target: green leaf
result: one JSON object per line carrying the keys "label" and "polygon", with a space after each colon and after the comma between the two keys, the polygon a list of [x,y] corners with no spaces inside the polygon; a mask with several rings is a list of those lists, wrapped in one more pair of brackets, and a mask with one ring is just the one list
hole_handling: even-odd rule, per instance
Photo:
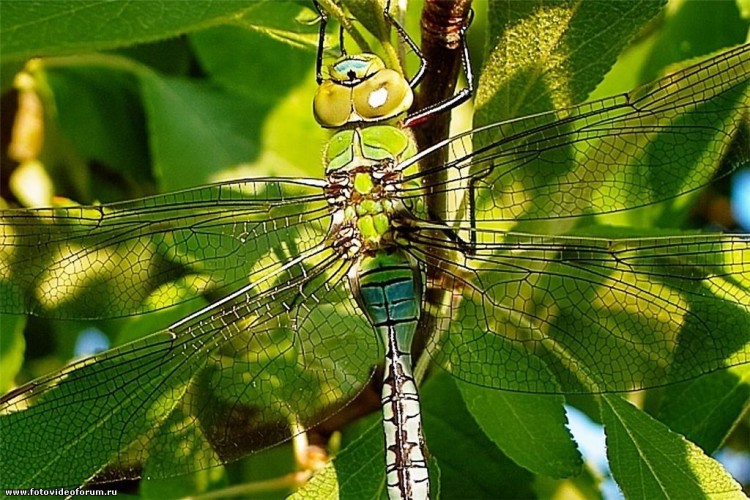
{"label": "green leaf", "polygon": [[3,48],[1,62],[43,56],[58,56],[85,53],[110,49],[172,37],[188,32],[231,21],[249,10],[262,13],[262,2],[256,1],[240,2],[233,0],[200,0],[191,2],[189,8],[179,7],[173,1],[142,1],[126,3],[96,0],[79,1],[58,0],[54,1],[13,1],[3,3],[3,14],[0,18],[0,44]]}
{"label": "green leaf", "polygon": [[302,488],[289,498],[294,499],[335,499],[380,498],[385,495],[385,475],[383,430],[379,415],[371,417],[372,423],[368,425],[359,437],[343,449],[337,455],[322,471],[317,474]]}
{"label": "green leaf", "polygon": [[533,472],[556,478],[570,477],[579,473],[582,466],[582,460],[566,424],[567,420],[563,405],[565,401],[562,396],[529,394],[505,391],[490,390],[469,384],[457,382],[458,387],[469,411],[487,436],[510,458],[519,465]]}
{"label": "green leaf", "polygon": [[[0,318],[0,366],[2,366],[2,370],[0,370],[0,393],[4,393],[13,388],[16,383],[15,378],[23,366],[25,347],[26,347],[23,332],[25,326],[27,322],[27,317],[18,315],[10,315]],[[0,288],[4,287],[2,280],[0,280]]]}
{"label": "green leaf", "polygon": [[119,320],[123,324],[118,326],[119,333],[116,339],[115,345],[122,345],[139,339],[151,333],[160,331],[174,322],[209,304],[206,297],[200,294],[206,290],[196,289],[188,284],[189,279],[182,278],[158,287],[153,290],[145,301],[157,304],[161,302],[160,295],[170,293],[184,298],[184,302],[172,307],[157,310],[149,314],[135,315]]}
{"label": "green leaf", "polygon": [[[229,90],[244,94],[245,99],[271,106],[279,102],[293,88],[301,82],[305,82],[314,63],[313,53],[296,47],[282,44],[273,39],[237,26],[221,26],[200,31],[190,35],[190,42],[203,69],[212,82]],[[311,107],[304,109],[307,115],[311,115]]]}
{"label": "green leaf", "polygon": [[[650,52],[645,64],[638,75],[640,83],[647,82],[662,76],[664,68],[671,64],[709,54],[729,46],[739,44],[745,41],[750,23],[740,18],[737,3],[733,1],[712,2],[713,1],[685,1],[676,3],[664,12],[667,18],[664,22],[664,29],[658,30],[652,43]],[[709,8],[711,15],[706,15]]]}
{"label": "green leaf", "polygon": [[[54,425],[50,425],[49,416],[34,406],[22,412],[9,413],[0,420],[0,429],[7,446],[11,446],[10,437],[17,443],[21,439],[38,450],[57,449],[57,453],[43,453],[27,456],[22,461],[5,450],[0,455],[0,468],[3,472],[3,484],[21,488],[37,486],[40,481],[64,485],[82,484],[101,469],[121,443],[135,441],[137,436],[147,434],[169,415],[172,409],[165,400],[153,397],[157,388],[174,396],[184,392],[188,381],[198,367],[193,363],[183,363],[178,357],[165,363],[163,375],[155,377],[149,367],[146,343],[140,341],[107,353],[121,352],[126,357],[115,361],[100,359],[94,364],[89,360],[79,373],[82,381],[68,393],[65,388],[52,389],[45,400],[65,407],[71,395],[78,396],[75,411],[59,413]],[[121,370],[122,376],[139,378],[141,384],[125,398],[119,397],[116,388],[117,379],[109,377],[103,368]],[[22,436],[9,433],[12,428],[36,430]],[[168,341],[169,334],[154,334]],[[126,427],[133,431],[127,435],[121,434]]]}
{"label": "green leaf", "polygon": [[659,412],[659,420],[700,446],[709,453],[715,452],[735,427],[740,424],[750,405],[750,364],[745,364],[695,379],[689,382],[667,387],[665,391],[665,397]]}
{"label": "green leaf", "polygon": [[[52,66],[46,69],[46,79],[53,94],[56,124],[66,140],[70,142],[85,162],[96,162],[133,184],[151,180],[150,163],[147,138],[143,130],[144,118],[137,80],[132,72],[119,68],[106,67],[96,64],[74,65],[65,66]],[[115,135],[112,130],[119,131]],[[108,124],[108,128],[101,125]]]}
{"label": "green leaf", "polygon": [[[290,498],[297,499],[307,498],[316,500],[328,498],[332,499],[387,498],[385,471],[385,456],[382,417],[379,412],[351,426],[345,431],[345,436],[351,434],[357,437],[348,444],[320,471],[303,487]],[[440,482],[441,474],[436,457],[432,456],[428,460],[431,494],[431,498],[439,498]]]}
{"label": "green leaf", "polygon": [[[189,497],[198,494],[227,487],[229,483],[224,467],[216,467],[212,468],[197,470],[190,474],[166,478],[154,479],[142,479],[139,494],[144,498],[160,499],[181,498]],[[144,473],[148,478],[148,469]]]}
{"label": "green leaf", "polygon": [[[423,425],[430,458],[430,474],[432,497],[438,498],[438,491],[443,498],[495,498],[498,492],[503,491],[513,498],[532,498],[531,475],[501,453],[478,427],[462,403],[461,395],[452,379],[446,373],[430,379],[420,391],[423,408]],[[364,430],[357,439],[343,449],[328,466],[296,494],[294,498],[377,498],[385,496],[384,449],[381,416],[377,414],[370,417],[372,425],[357,425]]]}
{"label": "green leaf", "polygon": [[336,499],[340,498],[336,470],[332,460],[324,468],[316,473],[304,486],[288,497],[289,500],[299,500],[306,499],[313,500]]}
{"label": "green leaf", "polygon": [[583,101],[609,70],[622,49],[647,21],[659,12],[664,2],[648,0],[625,2],[611,2],[603,10],[601,2],[583,0],[576,2],[565,1],[525,2],[510,0],[490,1],[488,32],[488,51],[477,91],[475,124],[483,124],[548,110],[568,107]]}
{"label": "green leaf", "polygon": [[497,498],[498,492],[502,492],[507,498],[532,498],[532,475],[517,465],[500,451],[476,423],[463,403],[461,393],[456,386],[455,381],[447,373],[440,373],[428,380],[420,391],[423,411],[423,425],[429,454],[436,457],[439,461],[441,478],[440,491],[443,498]]}
{"label": "green leaf", "polygon": [[665,71],[673,69],[672,64],[685,61],[694,57],[707,55],[721,48],[744,42],[749,25],[739,17],[735,2],[683,1],[671,2],[660,17],[651,24],[661,29],[646,29],[622,53],[614,66],[590,97],[598,99],[626,92],[640,85],[664,75]]}
{"label": "green leaf", "polygon": [[607,437],[607,451],[613,475],[626,497],[635,499],[682,498],[703,498],[707,496],[726,498],[745,498],[739,484],[713,459],[707,456],[695,445],[616,395],[603,395],[601,411]]}
{"label": "green leaf", "polygon": [[[223,493],[234,492],[235,498],[244,497],[250,497],[254,500],[276,500],[281,497],[285,498],[294,491],[295,483],[289,471],[298,471],[300,464],[295,461],[294,443],[290,441],[249,456],[237,462],[224,466],[229,481],[235,484]],[[222,490],[216,492],[217,496],[221,496]]]}
{"label": "green leaf", "polygon": [[[314,123],[309,106],[299,106],[299,91],[307,95],[315,81],[311,73],[313,58],[293,47],[280,44],[258,34],[231,27],[221,27],[195,34],[191,39],[196,51],[210,78],[209,82],[166,77],[150,73],[144,74],[142,80],[144,104],[149,125],[149,136],[155,169],[164,189],[175,189],[239,176],[302,175],[295,165],[306,165],[317,172],[321,163],[310,159],[319,157],[320,145],[325,135]],[[287,61],[290,71],[268,71],[278,60]],[[301,134],[295,148],[288,148],[290,138],[297,133]],[[306,83],[301,89],[296,88],[300,81]]]}
{"label": "green leaf", "polygon": [[121,48],[112,52],[113,55],[118,55],[147,67],[151,70],[162,74],[173,75],[190,75],[191,67],[194,63],[194,55],[189,42],[189,37],[180,37],[167,39],[152,43],[135,45]]}
{"label": "green leaf", "polygon": [[262,111],[253,103],[208,84],[152,74],[142,78],[143,100],[147,115],[149,139],[154,166],[154,173],[164,190],[173,190],[208,183],[223,170],[259,155],[261,119],[267,110]]}
{"label": "green leaf", "polygon": [[[312,8],[312,2],[300,1],[302,2],[275,1],[266,3],[262,10],[262,16],[254,10],[249,11],[244,15],[234,21],[234,25],[263,34],[268,37],[298,48],[305,48],[316,52],[319,41],[318,29],[319,25],[318,13]],[[257,55],[262,57],[262,53]]]}
{"label": "green leaf", "polygon": [[[391,26],[384,20],[383,11],[385,4],[384,0],[345,0],[345,4],[355,18],[373,35],[380,40],[388,40],[388,33]],[[391,2],[391,8],[395,2]]]}

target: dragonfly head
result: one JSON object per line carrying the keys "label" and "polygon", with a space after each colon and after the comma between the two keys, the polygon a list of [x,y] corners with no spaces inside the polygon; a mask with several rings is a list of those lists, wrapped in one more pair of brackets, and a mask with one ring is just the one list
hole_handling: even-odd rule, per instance
{"label": "dragonfly head", "polygon": [[345,55],[329,66],[329,77],[318,87],[313,104],[314,117],[323,128],[339,128],[352,124],[386,122],[394,120],[407,112],[414,100],[413,92],[406,78],[397,71],[387,68],[382,60],[374,54]]}

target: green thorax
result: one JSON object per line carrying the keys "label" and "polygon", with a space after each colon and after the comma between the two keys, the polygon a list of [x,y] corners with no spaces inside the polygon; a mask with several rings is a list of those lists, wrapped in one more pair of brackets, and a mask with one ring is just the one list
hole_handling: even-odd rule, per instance
{"label": "green thorax", "polygon": [[394,239],[394,220],[405,211],[397,196],[401,186],[401,173],[398,160],[411,156],[415,150],[414,144],[406,131],[387,125],[377,125],[364,128],[358,128],[341,131],[334,136],[329,143],[325,155],[327,177],[329,181],[329,202],[333,208],[337,232],[353,240],[344,254],[350,258],[361,250],[369,252],[391,245]]}

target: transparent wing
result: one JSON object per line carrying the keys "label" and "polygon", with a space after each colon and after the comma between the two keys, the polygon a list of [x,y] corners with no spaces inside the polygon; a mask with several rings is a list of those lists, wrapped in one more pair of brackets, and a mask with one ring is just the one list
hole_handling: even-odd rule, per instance
{"label": "transparent wing", "polygon": [[256,179],[218,184],[111,205],[0,211],[0,314],[31,314],[53,318],[101,319],[134,315],[175,305],[203,293],[213,297],[221,297],[247,284],[249,275],[265,267],[270,273],[283,255],[311,248],[323,239],[330,223],[320,181],[299,179]]}
{"label": "transparent wing", "polygon": [[[432,231],[418,230],[411,235],[410,251],[420,260],[438,270],[428,283],[428,290],[452,290],[438,302],[426,310],[438,333],[430,353],[441,367],[465,381],[494,388],[537,393],[585,393],[641,389],[689,379],[733,365],[750,362],[750,236],[713,234],[631,239],[561,237],[485,231],[479,232],[474,254],[463,253],[461,246]],[[438,250],[452,252],[453,260],[442,259]]]}
{"label": "transparent wing", "polygon": [[750,112],[750,45],[743,45],[626,94],[564,109],[485,126],[447,140],[404,162],[404,170],[422,160],[430,163],[433,156],[450,158],[439,170],[446,169],[442,181],[430,170],[410,174],[406,180],[424,180],[400,194],[408,204],[427,188],[433,193],[443,193],[456,208],[455,215],[441,214],[441,220],[477,229],[511,229],[496,222],[525,220],[552,220],[594,214],[607,214],[649,205],[694,191],[710,182],[721,165],[726,166],[721,175],[726,175],[750,158],[750,134],[747,123]]}
{"label": "transparent wing", "polygon": [[[425,330],[438,332],[429,351],[443,368],[464,380],[489,387],[538,393],[621,391],[652,387],[693,377],[750,360],[749,242],[744,235],[696,235],[625,239],[620,229],[592,226],[599,238],[555,236],[574,231],[582,216],[610,214],[656,204],[696,190],[750,160],[750,90],[750,45],[741,46],[622,96],[478,128],[465,135],[450,139],[402,163],[406,170],[422,158],[430,162],[433,155],[450,157],[442,181],[430,171],[407,175],[412,184],[400,194],[418,217],[405,232],[404,245],[429,269]],[[420,209],[416,196],[426,190],[444,194],[453,212],[435,214]]]}
{"label": "transparent wing", "polygon": [[18,389],[0,399],[0,468],[5,486],[19,488],[42,485],[50,487],[79,485],[95,475],[97,481],[176,475],[224,463],[283,441],[332,415],[355,396],[369,377],[382,352],[368,324],[358,313],[345,277],[349,264],[323,243],[281,262],[273,272],[257,271],[248,277],[250,284],[161,332],[79,362]]}

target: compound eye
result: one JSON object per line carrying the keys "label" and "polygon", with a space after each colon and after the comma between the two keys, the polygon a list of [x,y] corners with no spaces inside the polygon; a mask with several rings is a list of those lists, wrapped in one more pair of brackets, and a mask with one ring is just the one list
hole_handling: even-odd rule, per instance
{"label": "compound eye", "polygon": [[318,88],[313,101],[313,110],[316,121],[323,127],[330,128],[336,128],[341,127],[350,121],[352,110],[352,103],[351,88],[342,86],[332,81],[324,81]]}
{"label": "compound eye", "polygon": [[410,107],[413,101],[413,92],[405,78],[399,73],[390,69],[383,69],[373,76],[354,87],[352,97],[355,114],[359,115],[366,121],[388,120],[406,112]]}

